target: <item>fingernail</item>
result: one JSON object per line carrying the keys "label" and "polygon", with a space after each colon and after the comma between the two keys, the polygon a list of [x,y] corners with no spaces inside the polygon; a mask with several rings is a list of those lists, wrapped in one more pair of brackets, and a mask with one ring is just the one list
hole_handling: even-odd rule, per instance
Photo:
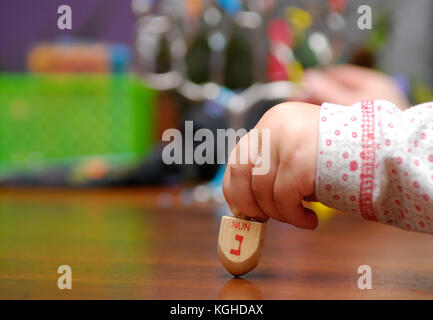
{"label": "fingernail", "polygon": [[236,216],[236,217],[240,215],[240,211],[237,209],[231,206],[230,205],[230,209],[234,216]]}
{"label": "fingernail", "polygon": [[243,219],[247,219],[247,217],[240,212],[241,211],[236,208],[231,206],[230,205],[230,209],[233,215],[238,218]]}
{"label": "fingernail", "polygon": [[262,222],[260,223],[268,222],[266,221],[270,218],[257,217],[253,217],[253,221],[254,220],[258,222]]}

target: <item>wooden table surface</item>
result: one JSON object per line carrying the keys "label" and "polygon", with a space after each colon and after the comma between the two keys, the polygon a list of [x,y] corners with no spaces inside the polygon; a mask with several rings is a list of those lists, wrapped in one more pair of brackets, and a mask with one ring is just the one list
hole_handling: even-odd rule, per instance
{"label": "wooden table surface", "polygon": [[[329,220],[323,221],[315,232],[301,230],[273,221],[269,222],[268,231],[260,266],[242,278],[232,278],[219,263],[216,252],[219,221],[226,208],[214,205],[189,206],[179,202],[177,191],[150,189],[88,190],[75,191],[43,190],[20,190],[0,189],[0,299],[310,299],[433,299],[433,236],[408,232],[395,228],[364,221],[358,217],[338,213]],[[72,290],[59,290],[57,286],[57,267],[68,264],[72,269]],[[370,265],[373,275],[372,290],[359,290],[357,286],[358,276],[357,270],[360,265]]]}

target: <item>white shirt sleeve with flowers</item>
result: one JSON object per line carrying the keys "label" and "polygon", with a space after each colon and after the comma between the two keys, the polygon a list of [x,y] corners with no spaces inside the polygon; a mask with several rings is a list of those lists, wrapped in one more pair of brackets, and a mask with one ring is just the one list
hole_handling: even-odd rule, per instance
{"label": "white shirt sleeve with flowers", "polygon": [[316,196],[320,202],[330,207],[344,211],[359,214],[365,219],[392,225],[409,230],[429,233],[433,233],[433,103],[427,103],[410,108],[403,112],[390,102],[382,100],[360,102],[352,106],[342,106],[326,103],[322,105],[320,117],[319,148],[316,183]]}

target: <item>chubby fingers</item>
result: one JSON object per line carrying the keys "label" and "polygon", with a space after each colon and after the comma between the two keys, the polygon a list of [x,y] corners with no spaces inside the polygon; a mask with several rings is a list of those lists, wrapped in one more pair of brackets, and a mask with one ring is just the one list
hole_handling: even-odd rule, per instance
{"label": "chubby fingers", "polygon": [[[274,148],[270,147],[271,140],[259,139],[250,132],[248,135],[243,137],[231,154],[226,169],[223,182],[223,192],[227,202],[234,215],[242,214],[259,221],[265,221],[270,217],[281,222],[290,222],[281,213],[275,205],[274,188],[275,181],[278,169],[278,157]],[[268,162],[267,170],[253,170],[256,169],[263,169],[264,162]],[[244,158],[246,153],[248,153],[248,157]]]}
{"label": "chubby fingers", "polygon": [[297,227],[312,230],[316,229],[318,224],[318,218],[314,211],[303,207],[302,202],[304,196],[298,192],[298,187],[299,181],[297,181],[289,167],[286,163],[280,163],[274,185],[274,195],[275,205],[280,213],[286,218],[287,222]]}
{"label": "chubby fingers", "polygon": [[[263,212],[268,216],[281,222],[288,222],[280,213],[275,205],[273,190],[278,168],[278,154],[275,148],[271,148],[271,144],[276,145],[278,138],[269,134],[268,139],[264,138],[261,140],[261,144],[259,148],[258,157],[252,159],[254,164],[253,167],[263,169],[264,166],[267,170],[254,170],[251,179],[251,189],[257,203]],[[261,128],[262,138],[265,134],[265,129]]]}
{"label": "chubby fingers", "polygon": [[241,153],[249,150],[248,147],[249,139],[247,134],[240,141],[231,154],[225,171],[223,183],[223,193],[228,204],[234,214],[239,213],[239,212],[258,221],[265,221],[268,219],[268,215],[260,208],[254,196],[251,185],[252,178],[251,176],[252,164],[249,158],[244,158],[249,156]]}

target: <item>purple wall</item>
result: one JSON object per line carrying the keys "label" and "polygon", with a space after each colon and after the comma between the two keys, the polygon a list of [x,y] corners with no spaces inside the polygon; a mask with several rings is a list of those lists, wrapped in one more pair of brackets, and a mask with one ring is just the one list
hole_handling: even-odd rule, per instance
{"label": "purple wall", "polygon": [[[29,49],[34,43],[59,39],[72,36],[86,39],[127,44],[131,44],[133,33],[134,18],[130,8],[130,0],[0,0],[0,70],[13,71],[21,71],[26,69],[26,58]],[[72,30],[59,30],[57,26],[58,16],[57,9],[62,3],[72,7]]]}

